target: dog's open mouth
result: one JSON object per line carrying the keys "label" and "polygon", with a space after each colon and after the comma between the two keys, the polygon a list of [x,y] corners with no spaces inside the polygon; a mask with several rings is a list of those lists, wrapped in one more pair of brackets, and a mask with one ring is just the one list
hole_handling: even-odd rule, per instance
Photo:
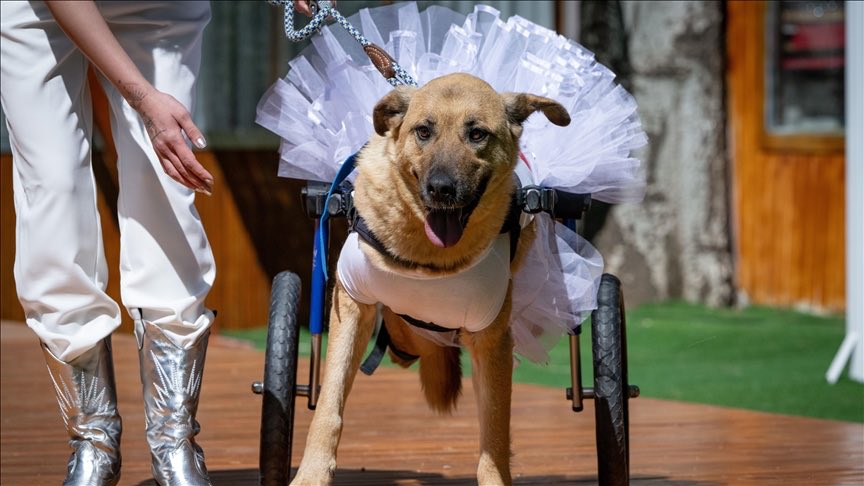
{"label": "dog's open mouth", "polygon": [[477,187],[471,200],[466,206],[459,208],[434,208],[428,207],[424,227],[427,237],[432,244],[440,248],[445,248],[453,246],[460,240],[468,223],[469,218],[479,203],[486,189],[489,180],[486,176]]}
{"label": "dog's open mouth", "polygon": [[463,218],[463,208],[456,209],[430,209],[427,214],[425,222],[425,231],[428,238],[433,245],[442,248],[452,247],[461,239],[468,217]]}

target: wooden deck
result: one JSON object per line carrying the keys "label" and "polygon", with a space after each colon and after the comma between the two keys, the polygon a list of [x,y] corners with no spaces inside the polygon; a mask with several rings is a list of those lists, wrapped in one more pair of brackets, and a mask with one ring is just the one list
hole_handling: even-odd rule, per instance
{"label": "wooden deck", "polygon": [[[818,420],[643,398],[631,402],[632,483],[636,485],[738,485],[761,484],[808,485],[864,485],[864,424]],[[473,485],[478,433],[470,381],[465,381],[465,394],[455,415],[442,418],[429,412],[422,401],[415,373],[383,367],[372,378],[360,375],[349,402],[335,483],[345,485]],[[35,336],[21,323],[2,323],[2,430],[0,436],[0,479],[2,485],[55,485],[61,483],[68,454],[63,427]],[[205,449],[214,485],[257,485],[257,471],[260,399],[250,392],[250,383],[263,374],[263,353],[217,336],[211,341],[199,414],[202,430],[198,440]],[[583,413],[573,414],[559,389],[516,384],[513,403],[513,473],[516,484],[596,485],[593,416],[590,400]],[[150,485],[149,458],[144,439],[142,402],[133,337],[119,334],[114,340],[120,412],[124,418],[122,485]],[[294,465],[299,462],[311,413],[300,403],[295,440]]]}

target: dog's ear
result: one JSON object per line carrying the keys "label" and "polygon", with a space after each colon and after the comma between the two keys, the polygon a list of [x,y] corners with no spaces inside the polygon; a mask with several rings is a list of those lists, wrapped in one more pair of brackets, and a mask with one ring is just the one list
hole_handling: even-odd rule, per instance
{"label": "dog's ear", "polygon": [[383,97],[375,106],[373,112],[373,123],[375,131],[378,135],[384,136],[389,131],[398,128],[401,124],[410,102],[411,97],[416,89],[412,87],[403,86],[399,86]]}
{"label": "dog's ear", "polygon": [[514,134],[518,137],[521,133],[521,125],[530,115],[536,111],[542,111],[547,118],[554,124],[560,126],[566,126],[570,124],[571,119],[566,109],[559,103],[551,99],[526,93],[504,93],[501,95],[503,99],[508,118],[514,126]]}

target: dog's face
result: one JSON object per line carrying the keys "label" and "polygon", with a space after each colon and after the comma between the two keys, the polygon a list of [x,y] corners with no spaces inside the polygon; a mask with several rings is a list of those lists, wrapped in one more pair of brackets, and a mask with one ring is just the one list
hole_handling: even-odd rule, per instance
{"label": "dog's face", "polygon": [[[565,109],[555,101],[530,94],[498,93],[484,81],[468,74],[453,74],[433,80],[419,89],[401,87],[394,90],[379,101],[374,110],[373,119],[376,133],[391,139],[395,147],[393,156],[397,173],[413,194],[414,213],[424,215],[424,230],[429,242],[437,248],[449,248],[458,244],[462,238],[472,214],[489,210],[477,208],[509,200],[512,183],[512,171],[518,155],[518,140],[522,130],[521,123],[534,111],[540,110],[554,123],[561,126],[569,124],[570,119]],[[508,208],[506,203],[500,208],[501,216],[487,219],[498,220],[499,227]],[[498,193],[498,201],[485,201],[492,193]]]}

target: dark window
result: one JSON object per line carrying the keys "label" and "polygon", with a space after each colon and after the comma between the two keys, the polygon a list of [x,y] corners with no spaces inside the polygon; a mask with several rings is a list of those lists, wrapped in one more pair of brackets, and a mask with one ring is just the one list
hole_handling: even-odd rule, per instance
{"label": "dark window", "polygon": [[781,1],[767,3],[766,76],[765,116],[766,132],[771,135],[842,135],[844,128],[844,88],[845,44],[844,1]]}

